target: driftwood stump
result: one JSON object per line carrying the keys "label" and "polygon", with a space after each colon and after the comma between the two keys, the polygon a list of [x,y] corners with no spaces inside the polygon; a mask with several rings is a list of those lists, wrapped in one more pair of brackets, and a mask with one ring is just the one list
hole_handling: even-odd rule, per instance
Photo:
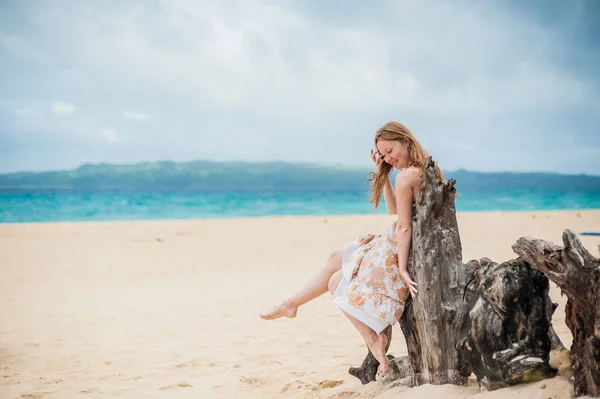
{"label": "driftwood stump", "polygon": [[[410,256],[410,271],[418,285],[419,293],[414,301],[408,300],[399,323],[407,343],[408,357],[391,359],[389,372],[382,383],[388,386],[398,383],[405,385],[438,384],[464,385],[473,371],[481,384],[491,389],[524,381],[531,381],[555,374],[548,362],[553,333],[550,324],[553,307],[547,295],[549,281],[523,261],[505,262],[499,266],[487,259],[462,264],[462,251],[454,203],[456,192],[453,179],[444,184],[434,177],[434,163],[430,157],[423,166],[423,182],[417,200],[412,229],[413,238]],[[363,384],[375,380],[378,363],[369,351],[361,367],[350,369],[349,373],[360,379]],[[514,284],[505,284],[506,279],[512,279]],[[385,331],[391,338],[391,328]],[[538,322],[530,323],[529,318]]]}
{"label": "driftwood stump", "polygon": [[539,270],[560,287],[563,293],[567,295],[566,314],[566,323],[573,335],[573,343],[571,349],[571,358],[573,375],[572,379],[574,395],[579,396],[585,395],[600,396],[600,259],[595,258],[584,248],[574,232],[566,229],[563,234],[563,247],[542,240],[529,237],[521,238],[512,246],[513,250],[534,267]]}
{"label": "driftwood stump", "polygon": [[511,260],[498,265],[487,258],[470,262],[475,268],[475,284],[479,297],[470,312],[471,327],[469,333],[459,344],[460,362],[464,375],[475,373],[480,384],[487,389],[492,390],[520,383],[535,381],[555,376],[556,372],[549,364],[549,355],[555,335],[550,323],[555,307],[548,296],[549,284],[548,279],[540,272],[521,259]]}
{"label": "driftwood stump", "polygon": [[461,385],[466,382],[466,377],[460,371],[456,346],[460,339],[464,337],[469,328],[468,315],[475,297],[467,293],[468,284],[472,279],[472,271],[462,263],[462,250],[456,217],[455,204],[456,191],[454,179],[444,183],[437,180],[434,174],[434,163],[430,157],[423,168],[423,183],[416,202],[416,218],[413,224],[412,261],[410,272],[418,285],[418,293],[407,315],[409,323],[400,323],[407,341],[415,385],[428,384],[454,384]]}

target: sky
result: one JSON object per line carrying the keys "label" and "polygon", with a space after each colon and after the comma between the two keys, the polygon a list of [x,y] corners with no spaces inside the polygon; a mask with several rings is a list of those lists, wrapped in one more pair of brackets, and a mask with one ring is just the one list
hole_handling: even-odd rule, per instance
{"label": "sky", "polygon": [[279,161],[371,166],[369,152],[376,129],[393,119],[406,125],[444,170],[511,171],[536,171],[600,175],[600,2],[593,0],[404,1],[314,0],[279,1],[123,0],[0,0],[0,172],[72,169],[87,163],[133,163],[158,160]]}

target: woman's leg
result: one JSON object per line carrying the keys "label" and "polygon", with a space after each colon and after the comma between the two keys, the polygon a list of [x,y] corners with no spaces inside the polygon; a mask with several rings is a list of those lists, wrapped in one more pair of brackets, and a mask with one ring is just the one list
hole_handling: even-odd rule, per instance
{"label": "woman's leg", "polygon": [[[342,310],[342,311],[358,331],[362,337],[369,349],[380,364],[380,370],[383,374],[387,372],[389,363],[386,354],[387,336],[382,333],[378,334],[365,324],[348,314]],[[333,295],[341,280],[342,276],[341,270],[333,274],[328,284],[329,292]]]}
{"label": "woman's leg", "polygon": [[301,290],[272,309],[268,312],[260,314],[261,318],[268,320],[276,319],[284,316],[290,318],[296,317],[298,307],[310,301],[327,292],[328,288],[328,283],[334,273],[341,270],[342,260],[342,255],[340,250],[333,252],[330,256],[325,267],[318,272]]}
{"label": "woman's leg", "polygon": [[377,333],[365,324],[348,314],[342,310],[342,311],[358,331],[362,337],[371,352],[380,364],[379,371],[384,374],[388,372],[389,362],[386,355],[387,336],[383,333]]}

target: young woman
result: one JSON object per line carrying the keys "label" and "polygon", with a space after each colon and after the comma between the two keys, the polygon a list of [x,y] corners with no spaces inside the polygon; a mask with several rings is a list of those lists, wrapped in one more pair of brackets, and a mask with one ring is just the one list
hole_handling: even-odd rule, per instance
{"label": "young woman", "polygon": [[[333,301],[343,312],[359,332],[368,347],[380,364],[380,373],[387,373],[388,361],[385,351],[388,338],[381,332],[389,325],[393,325],[402,315],[405,302],[409,294],[414,298],[417,294],[417,284],[412,279],[408,270],[408,261],[411,242],[411,229],[415,202],[421,183],[421,169],[428,154],[409,130],[399,122],[388,122],[375,133],[375,150],[371,150],[371,157],[377,168],[371,179],[371,201],[377,209],[383,194],[389,214],[397,215],[397,219],[381,235],[368,234],[332,253],[325,267],[314,276],[305,287],[268,312],[260,314],[261,318],[268,320],[284,317],[294,318],[299,307],[329,290],[333,297]],[[389,176],[393,168],[399,170],[393,188]],[[435,175],[443,181],[443,175],[436,164]]]}

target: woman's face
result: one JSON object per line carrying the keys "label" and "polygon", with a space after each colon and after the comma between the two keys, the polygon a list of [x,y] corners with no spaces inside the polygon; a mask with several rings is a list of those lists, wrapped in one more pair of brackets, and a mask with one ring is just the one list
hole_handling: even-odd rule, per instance
{"label": "woman's face", "polygon": [[410,157],[408,151],[408,140],[404,139],[400,141],[396,140],[391,140],[379,139],[376,144],[378,152],[385,162],[397,169],[405,168],[410,166]]}

